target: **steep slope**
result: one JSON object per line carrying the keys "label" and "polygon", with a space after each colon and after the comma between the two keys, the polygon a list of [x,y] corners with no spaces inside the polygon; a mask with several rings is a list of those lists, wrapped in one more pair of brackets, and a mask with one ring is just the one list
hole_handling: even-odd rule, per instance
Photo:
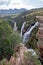
{"label": "steep slope", "polygon": [[[38,14],[39,16],[41,15],[41,16],[43,16],[43,8],[39,8],[39,9],[33,9],[26,12],[24,12],[17,17],[15,18],[15,21],[17,21],[18,30],[20,31],[21,30],[21,27],[23,22],[26,21],[27,22],[25,26],[24,31],[26,32],[28,28],[28,27],[32,26],[37,20],[36,20],[36,17]],[[36,43],[37,43],[37,38],[36,38],[36,34],[38,30],[38,27],[35,28],[35,29],[34,28],[32,32],[29,40],[28,43],[26,43],[26,46],[29,48],[30,46],[31,48],[37,48],[37,44]],[[28,21],[28,22],[27,21]]]}
{"label": "steep slope", "polygon": [[16,57],[15,55],[11,56],[10,61],[8,61],[5,59],[4,59],[0,61],[0,65],[41,65],[41,64],[37,57],[36,56],[32,56],[31,53],[29,53],[27,48],[22,44],[18,46],[16,50]]}
{"label": "steep slope", "polygon": [[[24,20],[25,21],[29,21],[31,23],[35,21],[37,20],[35,20],[37,15],[39,15],[43,16],[43,8],[37,8],[39,9],[35,9],[29,10],[20,14],[19,16],[15,18],[15,21],[19,22],[17,23],[18,27],[19,31],[21,27],[21,26]],[[21,23],[19,26],[20,21]]]}

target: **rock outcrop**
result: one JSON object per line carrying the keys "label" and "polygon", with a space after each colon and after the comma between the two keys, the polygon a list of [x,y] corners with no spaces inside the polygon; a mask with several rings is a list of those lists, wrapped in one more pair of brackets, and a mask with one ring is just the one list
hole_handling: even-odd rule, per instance
{"label": "rock outcrop", "polygon": [[23,45],[25,44],[21,44],[21,45],[17,47],[16,51],[17,57],[16,58],[12,56],[9,62],[10,65],[21,65],[23,63],[24,53],[27,53],[27,48]]}
{"label": "rock outcrop", "polygon": [[[16,51],[17,57],[14,56],[11,57],[10,61],[9,61],[9,65],[37,65],[34,63],[34,61],[33,61],[33,56],[35,56],[36,55],[36,53],[34,54],[34,53],[32,49],[28,49],[24,46],[24,44],[22,44],[21,45],[17,47]],[[32,52],[32,55],[30,54]],[[29,53],[30,52],[30,53]],[[34,55],[33,55],[34,54]]]}
{"label": "rock outcrop", "polygon": [[[22,44],[18,46],[17,47],[13,56],[12,55],[9,61],[7,59],[3,59],[0,63],[0,65],[41,65],[39,60],[38,59],[35,55],[36,55],[35,51],[32,50],[34,49],[28,49],[23,45],[25,44]],[[32,52],[32,56],[31,54]],[[30,52],[30,53],[29,54],[29,52]],[[15,55],[15,53],[16,53],[16,54]],[[33,54],[34,54],[34,55],[33,56]],[[36,60],[36,58],[37,58],[37,59]]]}
{"label": "rock outcrop", "polygon": [[38,32],[36,36],[38,39],[37,46],[39,50],[40,54],[40,59],[43,64],[43,16],[36,16],[36,18],[39,23],[39,27]]}

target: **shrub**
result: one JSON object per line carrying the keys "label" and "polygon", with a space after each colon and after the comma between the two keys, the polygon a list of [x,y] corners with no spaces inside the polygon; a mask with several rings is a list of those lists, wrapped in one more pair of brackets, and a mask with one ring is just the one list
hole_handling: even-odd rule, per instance
{"label": "shrub", "polygon": [[21,40],[18,33],[15,33],[12,29],[7,21],[1,20],[0,21],[0,59],[4,58],[2,57],[7,57],[8,60],[13,53],[14,49],[14,46],[15,48],[17,44],[21,42]]}
{"label": "shrub", "polygon": [[37,57],[33,56],[31,56],[31,53],[25,53],[24,56],[23,65],[41,65],[41,64]]}

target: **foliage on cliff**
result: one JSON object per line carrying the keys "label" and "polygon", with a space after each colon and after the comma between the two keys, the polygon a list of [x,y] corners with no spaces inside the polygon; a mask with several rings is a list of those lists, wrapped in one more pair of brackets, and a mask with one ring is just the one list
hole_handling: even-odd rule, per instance
{"label": "foliage on cliff", "polygon": [[0,21],[0,59],[1,59],[5,57],[9,58],[13,53],[14,49],[17,45],[17,44],[21,42],[21,40],[18,33],[15,33],[15,31],[13,31],[11,27],[7,21],[1,20]]}

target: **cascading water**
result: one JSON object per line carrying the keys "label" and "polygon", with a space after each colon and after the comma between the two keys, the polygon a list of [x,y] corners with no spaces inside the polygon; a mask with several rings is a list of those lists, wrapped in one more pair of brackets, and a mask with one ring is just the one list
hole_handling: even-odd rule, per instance
{"label": "cascading water", "polygon": [[28,30],[25,34],[24,32],[23,39],[23,43],[29,42],[28,41],[30,37],[30,35],[32,31],[35,27],[39,25],[39,23],[37,22],[29,29],[31,30]]}
{"label": "cascading water", "polygon": [[17,31],[17,26],[15,21],[14,26],[14,31]]}
{"label": "cascading water", "polygon": [[22,32],[26,23],[27,22],[24,22],[21,28],[20,38],[21,37],[22,39]]}

